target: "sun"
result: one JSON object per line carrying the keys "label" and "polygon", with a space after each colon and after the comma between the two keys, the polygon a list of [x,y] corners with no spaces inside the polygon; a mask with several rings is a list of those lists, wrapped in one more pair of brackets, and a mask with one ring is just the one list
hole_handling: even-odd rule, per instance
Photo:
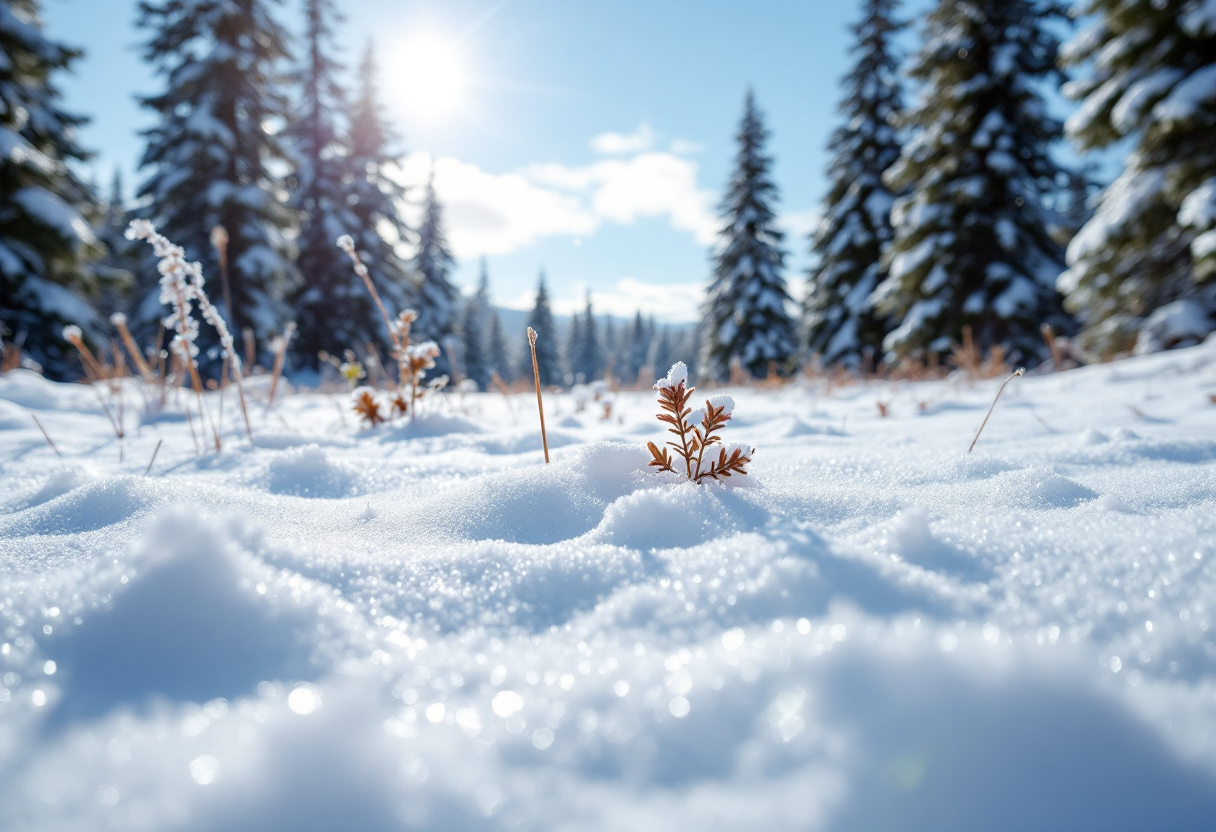
{"label": "sun", "polygon": [[468,95],[468,75],[465,57],[458,42],[439,33],[425,32],[401,40],[390,57],[388,83],[395,91],[395,97],[411,116],[427,122],[443,121],[465,107]]}

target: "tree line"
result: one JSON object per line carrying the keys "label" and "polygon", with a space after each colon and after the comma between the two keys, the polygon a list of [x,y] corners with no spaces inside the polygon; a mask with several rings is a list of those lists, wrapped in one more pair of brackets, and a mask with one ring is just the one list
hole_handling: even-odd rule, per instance
{"label": "tree line", "polygon": [[[1011,359],[1031,365],[1049,356],[1041,328],[1071,337],[1087,361],[1193,343],[1216,327],[1216,73],[1216,11],[1196,0],[1085,0],[1081,30],[1061,45],[1066,9],[1053,0],[940,0],[919,28],[919,47],[907,61],[898,52],[898,0],[863,0],[836,129],[821,222],[808,241],[813,257],[801,311],[791,299],[763,115],[752,93],[746,98],[701,325],[695,334],[638,318],[622,327],[586,308],[559,334],[542,274],[529,324],[548,336],[537,345],[543,381],[558,384],[612,375],[625,381],[681,357],[705,378],[789,373],[809,361],[867,371],[905,361],[938,362],[968,335],[985,352],[1000,346]],[[74,169],[90,157],[74,136],[85,119],[64,111],[53,79],[81,54],[46,37],[36,0],[0,1],[0,328],[53,376],[72,374],[60,328],[70,322],[101,339],[107,314],[121,311],[142,341],[154,341],[163,315],[155,265],[121,236],[131,217],[150,219],[220,286],[222,314],[261,351],[289,320],[299,325],[292,352],[298,368],[321,368],[320,354],[384,348],[383,322],[334,240],[349,233],[388,306],[419,310],[415,333],[444,347],[437,372],[459,372],[486,386],[495,373],[508,382],[521,368],[491,301],[484,262],[478,292],[464,300],[450,279],[454,263],[433,183],[408,194],[388,174],[403,154],[377,95],[375,58],[369,45],[350,83],[334,37],[342,18],[333,0],[304,0],[303,35],[296,50],[268,0],[142,0],[138,7],[146,57],[163,88],[140,102],[156,116],[146,132],[136,203],[127,207],[118,177],[105,200]],[[1057,160],[1064,141],[1082,154],[1129,147],[1122,173],[1103,186]],[[1055,89],[1080,105],[1065,124],[1052,116],[1045,96]],[[413,228],[400,214],[406,200],[419,206],[421,218]]]}

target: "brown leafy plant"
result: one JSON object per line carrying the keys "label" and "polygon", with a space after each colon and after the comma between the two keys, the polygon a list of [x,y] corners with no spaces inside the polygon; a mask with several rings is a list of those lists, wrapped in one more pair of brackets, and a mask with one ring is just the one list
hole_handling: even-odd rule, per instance
{"label": "brown leafy plant", "polygon": [[372,387],[362,386],[355,389],[352,393],[352,410],[370,427],[374,427],[386,420],[379,394]]}
{"label": "brown leafy plant", "polygon": [[724,480],[734,475],[745,476],[755,450],[749,446],[739,444],[725,445],[718,434],[730,419],[734,408],[734,399],[728,395],[717,395],[706,400],[702,409],[688,407],[696,387],[687,387],[687,366],[682,362],[677,362],[665,377],[656,382],[653,389],[657,390],[660,411],[656,418],[669,426],[668,430],[676,439],[666,441],[666,447],[660,448],[653,441],[646,444],[653,458],[649,464],[661,471],[679,473],[678,467],[682,462],[687,479],[699,483],[709,480]]}

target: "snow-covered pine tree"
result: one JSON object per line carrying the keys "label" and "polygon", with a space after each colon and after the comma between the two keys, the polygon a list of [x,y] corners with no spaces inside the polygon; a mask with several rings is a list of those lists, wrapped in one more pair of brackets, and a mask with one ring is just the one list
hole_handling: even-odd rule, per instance
{"label": "snow-covered pine tree", "polygon": [[[536,347],[537,364],[542,386],[563,385],[562,360],[559,347],[557,330],[551,309],[544,271],[539,274],[535,304],[528,317],[526,325],[536,331],[538,335]],[[533,372],[530,349],[524,349],[517,378],[532,378]]]}
{"label": "snow-covered pine tree", "polygon": [[772,162],[763,149],[768,135],[752,91],[748,92],[737,140],[739,146],[734,173],[722,206],[724,223],[704,313],[702,370],[707,377],[728,380],[731,360],[737,358],[754,377],[765,377],[773,364],[785,372],[797,349],[794,323],[786,308],[790,298],[781,271],[784,265],[783,234],[777,227],[773,206],[778,192],[769,174]]}
{"label": "snow-covered pine tree", "polygon": [[360,350],[371,341],[383,350],[388,337],[383,322],[361,278],[353,272],[349,256],[336,246],[337,237],[354,232],[359,227],[348,200],[353,177],[349,165],[349,150],[340,120],[347,109],[346,93],[336,77],[343,67],[335,60],[334,26],[342,19],[331,0],[306,0],[302,62],[290,78],[296,93],[295,113],[285,133],[293,169],[288,181],[291,192],[290,202],[300,217],[296,264],[302,280],[292,301],[299,334],[292,344],[294,353],[305,366],[316,367],[320,350],[339,355],[346,349]]}
{"label": "snow-covered pine tree", "polygon": [[1044,200],[1057,189],[1060,170],[1048,150],[1061,134],[1061,126],[1046,113],[1040,82],[1056,78],[1057,39],[1046,24],[1059,10],[1052,0],[1005,0],[999,4],[972,0],[940,0],[924,24],[923,44],[909,72],[923,86],[918,104],[903,119],[915,132],[884,179],[890,188],[909,193],[895,201],[892,216],[896,236],[887,253],[888,276],[875,292],[878,310],[894,316],[899,325],[883,340],[888,356],[924,356],[948,352],[969,325],[976,343],[984,352],[999,344],[1017,361],[1032,361],[1045,352],[1039,325],[1049,321],[1059,330],[1064,326],[1054,282],[1063,268],[1063,251],[1051,235],[1053,220]]}
{"label": "snow-covered pine tree", "polygon": [[899,0],[864,0],[861,20],[853,27],[855,64],[844,80],[845,97],[839,108],[843,123],[833,134],[828,147],[833,156],[828,172],[831,187],[822,207],[823,217],[812,237],[812,253],[817,262],[810,273],[803,315],[808,352],[817,353],[825,364],[841,363],[856,367],[882,354],[882,341],[889,330],[888,320],[872,308],[871,293],[886,276],[882,263],[883,252],[893,237],[890,218],[893,196],[881,176],[899,157],[901,145],[894,123],[902,108],[897,59],[892,41],[903,26],[893,18]]}
{"label": "snow-covered pine tree", "polygon": [[509,383],[514,380],[516,376],[512,361],[513,350],[508,346],[500,315],[497,309],[491,308],[487,341],[489,354],[488,359],[491,371],[496,372],[504,382]]}
{"label": "snow-covered pine tree", "polygon": [[461,358],[461,371],[468,378],[476,382],[481,390],[488,389],[493,371],[491,357],[487,352],[491,309],[489,295],[489,284],[487,263],[482,257],[479,281],[476,293],[465,300],[460,322]]}
{"label": "snow-covered pine tree", "polygon": [[53,75],[68,68],[81,53],[48,39],[43,32],[39,3],[34,0],[0,0],[0,324],[50,376],[61,378],[76,376],[78,365],[61,335],[62,327],[70,322],[92,330],[96,317],[84,296],[93,291],[93,275],[88,262],[102,253],[86,218],[95,211],[93,193],[70,169],[68,161],[87,159],[88,153],[76,142],[75,131],[85,120],[62,110]]}
{"label": "snow-covered pine tree", "polygon": [[1104,148],[1125,140],[1132,142],[1123,173],[1098,196],[1095,214],[1068,246],[1068,268],[1058,283],[1068,306],[1083,320],[1082,346],[1093,358],[1107,358],[1127,350],[1171,346],[1171,340],[1142,332],[1155,311],[1167,307],[1209,329],[1216,309],[1216,285],[1195,282],[1216,275],[1216,85],[1216,4],[1179,0],[1088,0],[1076,8],[1094,20],[1063,49],[1065,62],[1083,67],[1083,76],[1065,86],[1065,93],[1084,102],[1066,124],[1068,135],[1083,149]]}
{"label": "snow-covered pine tree", "polygon": [[[356,224],[350,233],[372,280],[391,316],[417,304],[414,282],[409,265],[397,252],[398,244],[416,239],[399,212],[405,198],[405,188],[388,176],[388,171],[399,165],[403,155],[398,148],[400,140],[394,133],[383,112],[377,85],[377,70],[372,46],[369,42],[359,68],[357,95],[350,115],[349,164],[351,180],[347,196]],[[384,338],[382,323],[376,331],[379,337]]]}
{"label": "snow-covered pine tree", "polygon": [[603,321],[602,350],[604,361],[604,373],[605,377],[619,378],[620,365],[618,352],[620,347],[618,331],[611,315],[605,315]]}
{"label": "snow-covered pine tree", "polygon": [[451,374],[450,350],[459,346],[454,341],[460,292],[449,278],[455,262],[447,243],[441,205],[436,194],[432,175],[428,180],[425,190],[422,222],[418,232],[418,246],[413,265],[418,280],[417,297],[418,319],[414,326],[415,340],[432,339],[443,348],[443,354],[436,359],[436,368],[431,375]]}
{"label": "snow-covered pine tree", "polygon": [[572,318],[573,322],[578,324],[579,338],[571,357],[572,371],[576,378],[581,377],[583,381],[588,382],[602,378],[605,364],[603,349],[598,324],[595,318],[590,292],[588,291],[585,310],[581,318],[576,313]]}
{"label": "snow-covered pine tree", "polygon": [[[138,194],[148,203],[143,211],[161,233],[185,249],[187,259],[202,262],[205,276],[219,284],[219,258],[211,242],[211,231],[217,224],[227,229],[230,286],[234,309],[223,311],[233,333],[251,326],[263,350],[288,319],[287,297],[298,279],[285,233],[295,223],[292,211],[280,197],[284,187],[275,169],[285,158],[278,129],[288,121],[287,101],[280,91],[279,64],[288,59],[287,34],[270,13],[277,0],[143,0],[139,7],[139,26],[151,32],[143,56],[166,82],[165,92],[140,100],[157,115],[157,124],[144,132],[148,142],[140,166],[149,173]],[[154,259],[141,264],[131,323],[139,336],[150,337],[164,314]],[[203,344],[214,335],[204,327]]]}

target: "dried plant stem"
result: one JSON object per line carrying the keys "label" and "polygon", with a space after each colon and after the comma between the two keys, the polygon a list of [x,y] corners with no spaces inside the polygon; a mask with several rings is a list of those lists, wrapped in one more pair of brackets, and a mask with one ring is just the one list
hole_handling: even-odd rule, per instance
{"label": "dried plant stem", "polygon": [[[203,401],[203,386],[194,361],[190,353],[191,342],[183,336],[182,345],[182,358],[188,370],[191,384],[196,396],[200,410],[200,420],[205,424],[211,420]],[[188,332],[188,323],[185,312],[186,302],[179,288],[178,291],[178,307],[181,320],[181,332]],[[212,429],[216,450],[219,451],[223,448],[218,431],[212,421]]]}
{"label": "dried plant stem", "polygon": [[63,455],[52,440],[45,428],[35,415],[31,413],[31,417],[42,433],[46,441],[50,447],[61,459]]}
{"label": "dried plant stem", "polygon": [[145,470],[144,475],[145,477],[149,474],[156,459],[158,453],[163,442],[163,438],[159,439],[152,456]]}
{"label": "dried plant stem", "polygon": [[543,408],[543,404],[536,349],[537,334],[533,328],[528,327],[527,332],[530,348],[537,398],[545,460],[546,464],[550,462]]}
{"label": "dried plant stem", "polygon": [[118,318],[115,322],[116,328],[142,379],[145,383],[150,384],[155,381],[155,375],[143,357],[123,318]]}
{"label": "dried plant stem", "polygon": [[1021,377],[1025,372],[1025,368],[1017,368],[1002,384],[997,393],[991,406],[979,428],[968,449],[968,454],[971,453],[982,432],[994,410],[997,403],[1007,385],[1016,377]]}
{"label": "dried plant stem", "polygon": [[227,315],[235,320],[235,316],[230,293],[228,269],[228,251],[229,235],[223,225],[216,225],[211,231],[211,242],[217,251],[221,275],[221,281],[222,295]]}
{"label": "dried plant stem", "polygon": [[273,405],[278,385],[285,362],[285,356],[289,342],[296,328],[294,322],[289,322],[286,326],[283,333],[279,339],[279,347],[275,354],[271,382],[266,410],[269,411]]}

